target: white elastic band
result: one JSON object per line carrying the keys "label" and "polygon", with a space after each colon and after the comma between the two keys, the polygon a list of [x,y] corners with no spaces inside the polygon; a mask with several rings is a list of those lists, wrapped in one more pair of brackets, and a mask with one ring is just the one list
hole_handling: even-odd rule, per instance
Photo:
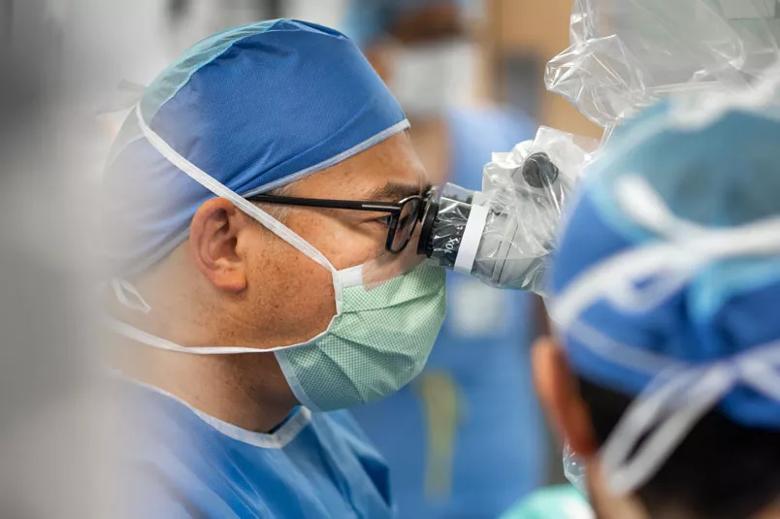
{"label": "white elastic band", "polygon": [[674,215],[655,190],[651,188],[645,179],[637,175],[627,175],[617,180],[615,184],[615,191],[617,199],[620,203],[621,209],[638,223],[665,237],[688,237],[706,231],[701,225],[682,219]]}
{"label": "white elastic band", "polygon": [[621,302],[637,301],[642,300],[642,294],[632,284],[633,279],[648,277],[663,267],[674,265],[680,270],[693,271],[696,265],[693,257],[685,253],[678,247],[673,247],[666,243],[647,245],[618,254],[588,269],[575,278],[562,293],[555,298],[550,306],[550,314],[559,330],[568,329],[582,312],[600,298],[606,298],[622,308]]}
{"label": "white elastic band", "polygon": [[117,278],[110,280],[110,285],[118,302],[124,306],[132,310],[138,311],[144,314],[150,313],[151,307],[132,284],[125,280]]}
{"label": "white elastic band", "polygon": [[336,270],[329,260],[319,251],[296,233],[261,209],[225,186],[182,156],[149,127],[144,120],[139,103],[135,109],[139,126],[145,137],[156,150],[171,163],[194,180],[217,196],[227,199],[247,214],[252,216],[272,232],[310,258],[332,272]]}
{"label": "white elastic band", "polygon": [[[645,291],[653,288],[647,285],[641,290],[634,288],[633,281],[640,281],[665,270],[678,272],[677,283],[694,276],[698,269],[714,260],[748,256],[767,256],[780,254],[780,219],[773,219],[739,228],[737,232],[716,230],[703,232],[686,242],[679,241],[645,245],[616,255],[581,273],[554,302],[551,308],[551,314],[557,325],[564,328],[570,325],[584,309],[600,298],[605,298],[619,305],[621,301],[635,301],[643,299]],[[631,307],[622,307],[630,311]]]}
{"label": "white elastic band", "polygon": [[670,358],[645,349],[628,347],[610,337],[603,332],[581,320],[576,320],[568,329],[569,333],[580,340],[596,355],[610,360],[640,373],[654,374],[682,368],[683,364],[676,359]]}
{"label": "white elastic band", "polygon": [[[581,273],[551,305],[551,315],[559,329],[567,329],[587,307],[602,298],[627,311],[641,310],[647,306],[640,302],[652,300],[655,304],[672,293],[706,264],[716,260],[748,256],[768,256],[780,254],[780,218],[772,218],[726,229],[710,229],[690,223],[683,227],[693,233],[683,236],[674,228],[682,222],[655,196],[642,202],[634,198],[639,195],[645,196],[653,190],[636,178],[618,191],[618,196],[631,197],[622,201],[622,207],[632,207],[632,216],[642,224],[673,241],[644,245],[615,255]],[[665,272],[671,275],[637,289],[634,283]]]}
{"label": "white elastic band", "polygon": [[201,346],[185,347],[174,342],[144,331],[131,325],[110,316],[104,316],[103,321],[110,330],[118,334],[141,344],[159,349],[173,352],[197,355],[213,355],[270,353],[309,345],[325,334],[324,332],[305,342],[284,346],[269,348],[242,347],[232,346]]}
{"label": "white elastic band", "polygon": [[455,271],[467,274],[471,274],[473,267],[474,261],[476,257],[489,212],[487,208],[479,205],[472,205],[456,258],[454,266]]}
{"label": "white elastic band", "polygon": [[[674,379],[659,398],[649,397],[636,399],[610,436],[603,449],[601,458],[610,490],[618,495],[626,495],[640,486],[654,474],[695,424],[730,388],[734,379],[720,368],[701,376],[689,377],[690,373],[685,373],[684,382],[689,384],[696,380],[695,385],[686,393]],[[653,431],[633,457],[629,459],[629,454],[643,436],[649,432]],[[670,401],[685,402],[680,409],[669,410]],[[665,419],[664,412],[669,412]]]}
{"label": "white elastic band", "polygon": [[[679,372],[660,385],[653,383],[634,400],[610,435],[602,450],[601,459],[610,490],[618,495],[631,493],[647,481],[659,468],[703,415],[711,409],[738,384],[749,386],[764,395],[780,402],[780,341],[763,346],[755,347],[744,353],[708,366],[692,368]],[[648,435],[634,456],[630,455],[641,439]],[[663,373],[656,378],[664,378]]]}

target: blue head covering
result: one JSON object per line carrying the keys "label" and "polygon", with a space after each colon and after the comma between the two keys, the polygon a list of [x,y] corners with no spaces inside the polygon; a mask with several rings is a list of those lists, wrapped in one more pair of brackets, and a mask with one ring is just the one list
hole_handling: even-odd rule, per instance
{"label": "blue head covering", "polygon": [[[179,154],[235,192],[246,197],[290,183],[346,159],[409,127],[401,108],[352,41],[335,30],[305,22],[282,19],[232,29],[201,41],[161,74],[145,92],[138,111],[146,124]],[[199,205],[214,195],[191,179],[160,155],[143,136],[135,112],[128,117],[115,144],[104,181],[106,209],[103,224],[107,227],[106,254],[113,273],[127,276],[141,271],[166,255],[187,236],[190,220]]]}
{"label": "blue head covering", "polygon": [[345,22],[344,32],[350,36],[356,43],[362,47],[369,45],[383,36],[401,16],[435,5],[443,5],[455,4],[463,8],[469,8],[473,0],[352,0],[349,5]]}
{"label": "blue head covering", "polygon": [[[680,107],[671,102],[654,107],[617,132],[588,173],[579,199],[571,213],[553,265],[553,316],[560,321],[559,331],[574,370],[589,381],[634,396],[675,371],[720,366],[726,380],[746,367],[737,360],[760,350],[766,355],[757,363],[775,371],[758,386],[759,377],[742,377],[723,389],[713,403],[732,420],[747,426],[780,428],[780,401],[767,393],[767,380],[774,378],[774,390],[780,395],[780,318],[780,227],[759,229],[755,226],[780,222],[780,111],[770,106],[756,112],[735,106],[707,116],[686,119]],[[586,296],[600,290],[598,283],[605,289],[595,297]]]}

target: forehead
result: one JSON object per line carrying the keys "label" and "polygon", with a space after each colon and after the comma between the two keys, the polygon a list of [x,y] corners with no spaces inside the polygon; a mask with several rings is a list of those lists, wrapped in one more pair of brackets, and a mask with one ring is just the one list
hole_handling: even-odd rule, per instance
{"label": "forehead", "polygon": [[336,165],[311,176],[295,184],[293,195],[320,198],[369,199],[380,198],[392,199],[419,193],[428,183],[427,175],[412,145],[409,135],[405,132],[393,136],[378,144]]}

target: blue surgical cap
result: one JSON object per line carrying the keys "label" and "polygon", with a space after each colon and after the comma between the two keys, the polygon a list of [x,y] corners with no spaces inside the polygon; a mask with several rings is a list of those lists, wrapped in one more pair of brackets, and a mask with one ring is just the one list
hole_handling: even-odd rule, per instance
{"label": "blue surgical cap", "polygon": [[[145,91],[139,110],[145,122],[179,154],[235,192],[246,197],[288,184],[353,156],[409,127],[402,109],[352,41],[335,30],[301,21],[283,19],[253,24],[219,33],[198,43],[162,73]],[[213,195],[161,156],[142,135],[135,112],[128,117],[115,144],[104,179],[106,255],[112,275],[132,276],[162,258],[186,238],[191,218],[200,205]]]}
{"label": "blue surgical cap", "polygon": [[430,6],[454,4],[462,8],[469,8],[474,0],[352,0],[349,5],[345,22],[344,32],[348,35],[362,47],[368,46],[386,34],[401,16],[417,11]]}
{"label": "blue surgical cap", "polygon": [[[587,173],[583,189],[569,216],[554,263],[552,281],[553,302],[595,272],[598,265],[669,242],[669,238],[635,220],[635,210],[621,201],[617,193],[628,177],[645,182],[674,216],[691,227],[679,227],[675,238],[683,249],[687,238],[694,239],[695,228],[738,232],[726,246],[740,242],[739,227],[780,219],[780,111],[770,106],[759,111],[733,106],[699,119],[684,120],[679,104],[670,101],[652,108],[617,132]],[[663,373],[721,363],[726,366],[746,354],[773,344],[776,351],[780,340],[780,255],[777,250],[770,253],[753,253],[714,258],[677,281],[662,259],[648,266],[645,279],[633,279],[629,292],[648,295],[629,305],[608,297],[596,298],[578,313],[576,323],[560,327],[561,338],[574,370],[585,379],[628,395],[638,395]],[[736,422],[749,426],[780,428],[780,402],[746,383],[737,383],[718,400],[719,409]],[[605,283],[620,284],[622,280],[606,277]],[[771,368],[779,381],[777,363]]]}

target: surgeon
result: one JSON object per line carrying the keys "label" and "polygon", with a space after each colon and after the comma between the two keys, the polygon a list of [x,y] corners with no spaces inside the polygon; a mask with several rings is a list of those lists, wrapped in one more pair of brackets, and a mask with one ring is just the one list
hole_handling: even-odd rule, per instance
{"label": "surgeon", "polygon": [[121,509],[133,517],[389,517],[395,512],[386,464],[343,409],[388,396],[420,373],[441,325],[445,309],[444,272],[421,264],[416,253],[416,227],[429,181],[408,137],[409,123],[398,104],[352,41],[333,29],[285,18],[237,28],[204,39],[159,75],[125,123],[109,161],[103,195],[104,250],[111,279],[104,290],[110,315],[106,319],[115,347],[116,385],[122,407],[120,427]]}
{"label": "surgeon", "polygon": [[[493,517],[545,480],[546,445],[540,413],[533,393],[528,352],[534,335],[532,298],[526,293],[496,290],[461,274],[448,276],[448,315],[427,367],[419,379],[390,398],[355,410],[357,419],[388,460],[401,517]],[[412,142],[430,176],[438,183],[449,181],[473,190],[481,189],[482,170],[494,151],[511,149],[516,143],[532,137],[536,128],[526,115],[490,103],[478,97],[479,48],[470,30],[476,3],[451,0],[357,0],[351,3],[345,24],[347,33],[355,38],[410,117]]]}
{"label": "surgeon", "polygon": [[587,173],[583,191],[570,215],[553,267],[551,311],[557,334],[539,341],[534,348],[534,373],[546,411],[586,470],[575,483],[588,495],[599,518],[780,518],[780,322],[777,311],[780,299],[780,113],[776,88],[759,90],[730,96],[709,95],[691,102],[671,101],[656,107],[617,131],[600,158]]}

